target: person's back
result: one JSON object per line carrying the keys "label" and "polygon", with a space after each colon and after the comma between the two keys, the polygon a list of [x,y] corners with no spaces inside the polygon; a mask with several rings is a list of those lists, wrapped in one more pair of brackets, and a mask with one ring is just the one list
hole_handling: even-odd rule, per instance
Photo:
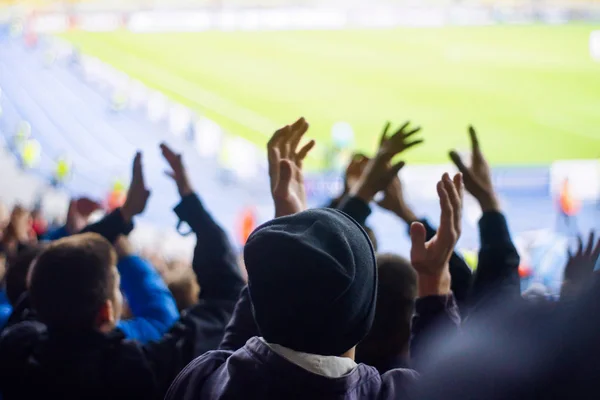
{"label": "person's back", "polygon": [[125,341],[124,336],[119,330],[106,334],[98,332],[91,332],[73,337],[67,334],[50,335],[42,323],[35,321],[26,321],[6,330],[0,340],[0,390],[4,400],[18,399],[22,400],[46,398],[67,399],[107,399],[156,398],[157,388],[154,387],[154,378],[141,350],[137,344]]}
{"label": "person's back", "polygon": [[397,369],[382,375],[373,367],[362,364],[355,365],[348,373],[338,377],[331,376],[333,366],[328,371],[326,362],[321,364],[320,372],[316,367],[319,363],[316,358],[310,365],[310,355],[306,357],[304,366],[313,365],[314,369],[308,370],[275,351],[260,338],[255,337],[249,340],[243,348],[233,353],[226,351],[211,352],[193,361],[175,381],[168,395],[168,399],[184,399],[193,398],[199,400],[234,399],[388,399],[405,398],[405,393],[417,377],[416,371],[405,369]]}
{"label": "person's back", "polygon": [[367,234],[354,220],[339,211],[320,209],[274,220],[259,227],[250,237],[244,251],[249,277],[249,290],[256,322],[262,337],[252,337],[240,350],[210,352],[194,361],[176,378],[167,395],[167,399],[230,399],[234,398],[263,399],[366,399],[401,398],[417,374],[410,370],[394,370],[381,376],[376,368],[354,362],[355,347],[368,333],[374,318],[377,281],[375,256]]}

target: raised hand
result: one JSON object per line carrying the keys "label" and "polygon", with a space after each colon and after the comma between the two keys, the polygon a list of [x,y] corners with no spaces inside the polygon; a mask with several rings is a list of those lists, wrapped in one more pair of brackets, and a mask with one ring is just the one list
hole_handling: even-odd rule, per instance
{"label": "raised hand", "polygon": [[412,210],[407,204],[404,197],[404,192],[402,183],[399,177],[395,176],[384,191],[384,197],[376,203],[381,207],[392,212],[409,224],[418,220],[418,219]]}
{"label": "raised hand", "polygon": [[411,226],[410,233],[412,245],[410,255],[412,264],[419,276],[419,296],[448,294],[450,290],[450,284],[449,261],[461,232],[461,227],[463,192],[462,174],[456,174],[452,180],[446,172],[436,186],[440,201],[441,213],[439,228],[433,238],[426,242],[426,228],[419,222],[414,222]]}
{"label": "raised hand", "polygon": [[125,221],[130,222],[134,216],[141,214],[144,210],[147,204],[148,199],[150,195],[150,191],[146,189],[142,166],[142,154],[138,151],[134,158],[133,164],[132,179],[128,191],[126,200],[124,204],[121,208],[121,212]]}
{"label": "raised hand", "polygon": [[277,217],[294,214],[306,209],[306,198],[302,168],[303,161],[315,144],[313,139],[297,150],[302,138],[307,131],[309,126],[303,117],[291,125],[287,125],[274,133],[267,146],[270,183],[272,196],[275,204],[275,213]]}
{"label": "raised hand", "polygon": [[457,152],[453,149],[450,153],[450,157],[459,170],[463,175],[465,187],[478,201],[483,211],[499,211],[499,205],[492,183],[490,169],[488,164],[481,150],[477,136],[474,128],[470,125],[469,131],[472,149],[471,158],[471,165],[467,167]]}
{"label": "raised hand", "polygon": [[193,190],[188,177],[186,168],[183,164],[181,154],[176,153],[163,142],[160,147],[163,156],[168,163],[171,169],[170,171],[166,171],[166,174],[174,180],[178,188],[181,197],[191,194]]}
{"label": "raised hand", "polygon": [[564,277],[561,292],[561,298],[571,297],[579,294],[592,279],[594,269],[600,256],[600,237],[596,241],[594,232],[591,232],[588,239],[588,242],[584,250],[584,244],[580,235],[578,238],[578,248],[575,254],[568,250],[568,260],[564,272]]}
{"label": "raised hand", "polygon": [[20,205],[16,205],[12,210],[9,221],[2,235],[2,239],[7,247],[11,247],[11,249],[16,250],[18,243],[28,243],[34,240],[34,236],[32,233],[32,220],[31,213],[26,209]]}
{"label": "raised hand", "polygon": [[378,192],[384,190],[404,165],[402,161],[392,165],[391,161],[393,157],[416,145],[422,143],[423,139],[415,139],[414,135],[419,132],[421,128],[419,127],[413,129],[409,128],[410,122],[404,123],[395,133],[388,137],[388,132],[391,124],[388,122],[385,127],[381,136],[379,148],[375,157],[369,161],[359,181],[351,191],[351,195],[358,197],[368,204]]}
{"label": "raised hand", "polygon": [[345,193],[349,193],[352,188],[358,183],[364,171],[370,160],[371,159],[361,154],[355,154],[350,161],[346,169],[344,179]]}
{"label": "raised hand", "polygon": [[101,209],[101,205],[97,202],[85,197],[71,200],[68,208],[66,226],[67,230],[71,235],[79,232],[87,225],[90,215],[95,211]]}

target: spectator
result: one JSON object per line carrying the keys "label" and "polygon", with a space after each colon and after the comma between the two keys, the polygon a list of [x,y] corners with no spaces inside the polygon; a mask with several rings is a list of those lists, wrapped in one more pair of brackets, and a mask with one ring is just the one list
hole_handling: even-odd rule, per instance
{"label": "spectator", "polygon": [[200,293],[200,288],[195,274],[189,266],[184,264],[168,270],[165,274],[165,280],[176,302],[178,310],[182,312],[196,304]]}
{"label": "spectator", "polygon": [[[374,319],[377,287],[377,272],[373,248],[365,232],[355,220],[334,210],[320,209],[307,211],[303,185],[302,162],[313,145],[312,141],[297,151],[298,146],[309,125],[301,118],[295,123],[276,132],[268,145],[271,186],[277,218],[261,226],[251,235],[244,250],[250,285],[244,295],[250,296],[258,329],[262,337],[251,338],[240,350],[211,352],[191,363],[180,375],[169,390],[168,399],[201,398],[396,398],[401,397],[409,383],[417,377],[414,371],[397,369],[380,376],[376,368],[354,363],[356,344],[366,336]],[[438,185],[442,212],[440,231],[432,241],[425,243],[425,228],[420,224],[414,225],[412,231],[413,246],[412,261],[425,278],[421,285],[426,295],[447,294],[449,290],[448,260],[459,233],[462,183],[458,175],[453,183],[447,175]],[[375,183],[385,186],[403,164],[389,165],[390,158],[404,149],[406,132],[402,130],[384,142],[369,170],[378,171]],[[248,321],[249,317],[236,315],[249,309],[247,300],[240,301],[232,322],[235,333],[237,321]]]}
{"label": "spectator", "polygon": [[[115,243],[119,256],[117,267],[122,277],[121,287],[127,299],[127,303],[132,310],[134,318],[118,322],[118,328],[129,338],[146,342],[159,339],[177,321],[178,315],[175,303],[168,289],[158,274],[147,262],[133,254],[129,244],[122,236],[134,229],[130,219],[144,210],[149,196],[145,186],[140,153],[134,158],[132,179],[129,190],[128,199],[124,206],[110,214],[101,221],[85,228],[83,232],[99,232],[111,242]],[[66,226],[57,231],[49,233],[49,237],[60,237],[76,232],[84,227],[90,213],[97,208],[97,204],[87,199],[81,199],[70,203]],[[18,304],[14,305],[12,314],[8,321],[8,326],[23,320],[34,319],[35,315],[30,306],[30,302],[27,296],[22,296]]]}
{"label": "spectator", "polygon": [[415,309],[415,303],[418,297],[417,274],[410,262],[402,257],[392,254],[377,254],[378,279],[377,302],[374,323],[368,335],[357,347],[356,354],[357,361],[376,367],[381,374],[395,368],[408,368],[410,364],[410,354],[411,322]]}

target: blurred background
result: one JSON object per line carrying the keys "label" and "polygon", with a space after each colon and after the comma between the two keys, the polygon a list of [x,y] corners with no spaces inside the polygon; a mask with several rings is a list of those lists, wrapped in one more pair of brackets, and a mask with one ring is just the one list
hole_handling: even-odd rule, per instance
{"label": "blurred background", "polygon": [[[372,155],[386,120],[399,124],[408,119],[423,127],[424,145],[406,154],[407,166],[400,172],[407,196],[416,213],[437,222],[439,211],[434,185],[443,171],[453,170],[446,153],[453,148],[469,153],[467,125],[477,127],[482,147],[493,168],[494,180],[522,257],[523,288],[539,282],[556,291],[560,282],[567,247],[577,235],[600,227],[600,0],[190,0],[14,1],[0,0],[0,137],[3,141],[0,159],[0,200],[9,205],[19,203],[37,207],[58,224],[64,219],[69,197],[87,195],[114,209],[124,200],[135,150],[143,150],[145,173],[154,196],[134,235],[138,244],[179,256],[192,253],[193,239],[176,234],[173,208],[178,202],[177,190],[165,175],[158,144],[164,140],[182,153],[200,196],[240,249],[250,228],[272,217],[265,153],[266,142],[275,129],[303,115],[311,125],[308,136],[318,141],[308,164],[307,183],[310,205],[323,205],[341,192],[343,169],[355,150]],[[369,222],[378,237],[380,250],[405,253],[410,248],[405,225],[390,214],[375,208]],[[467,198],[463,234],[459,246],[469,263],[476,265],[478,205]],[[560,210],[561,198],[573,206],[569,219]]]}

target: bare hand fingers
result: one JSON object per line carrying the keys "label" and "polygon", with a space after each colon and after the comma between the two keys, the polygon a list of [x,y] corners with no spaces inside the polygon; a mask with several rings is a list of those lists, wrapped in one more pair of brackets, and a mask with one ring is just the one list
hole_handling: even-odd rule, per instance
{"label": "bare hand fingers", "polygon": [[589,235],[587,247],[586,247],[584,255],[589,258],[592,254],[593,249],[594,245],[594,231],[591,231]]}
{"label": "bare hand fingers", "polygon": [[477,136],[476,132],[473,126],[469,126],[469,134],[471,142],[472,150],[473,153],[480,152],[480,145]]}
{"label": "bare hand fingers", "polygon": [[448,193],[445,187],[444,179],[449,179],[448,174],[444,174],[442,180],[438,182],[437,187],[437,191],[439,198],[441,211],[439,231],[441,237],[447,238],[451,235],[452,231],[453,221],[453,215],[452,204]]}
{"label": "bare hand fingers", "polygon": [[444,188],[448,194],[449,199],[452,207],[453,221],[453,226],[456,230],[460,226],[461,210],[461,200],[457,188],[454,183],[450,178],[448,174],[444,174],[443,179]]}
{"label": "bare hand fingers", "polygon": [[400,135],[404,136],[404,130],[410,125],[410,121],[406,121],[394,134],[393,136]]}
{"label": "bare hand fingers", "polygon": [[455,229],[457,232],[461,232],[462,212],[462,206],[464,194],[462,175],[460,172],[453,177],[453,185],[455,189],[457,196],[456,202],[453,202],[454,210],[454,215]]}
{"label": "bare hand fingers", "polygon": [[142,156],[141,152],[137,151],[135,157],[134,156],[132,175],[132,182],[136,182],[144,184],[143,183],[144,181],[142,165]]}
{"label": "bare hand fingers", "polygon": [[595,263],[596,261],[597,263],[599,256],[600,258],[600,238],[599,238],[596,243],[596,245],[592,253],[592,257]]}
{"label": "bare hand fingers", "polygon": [[380,147],[381,147],[387,138],[388,131],[390,127],[391,123],[388,121],[384,127],[380,140],[380,144],[379,142]]}
{"label": "bare hand fingers", "polygon": [[304,145],[296,155],[296,163],[300,163],[305,159],[308,154],[314,147],[316,143],[314,140],[310,140],[306,145]]}
{"label": "bare hand fingers", "polygon": [[581,236],[579,234],[578,239],[578,249],[576,254],[577,256],[581,256],[583,253],[583,241]]}
{"label": "bare hand fingers", "polygon": [[406,150],[410,148],[420,144],[424,142],[424,140],[423,139],[419,139],[412,142],[406,143],[405,142],[400,152],[401,152]]}
{"label": "bare hand fingers", "polygon": [[274,148],[278,146],[280,141],[286,132],[289,128],[290,127],[286,125],[275,132],[270,139],[267,144],[268,149],[269,148]]}
{"label": "bare hand fingers", "polygon": [[407,139],[412,136],[421,131],[422,128],[421,127],[417,127],[407,132],[403,135],[404,139]]}
{"label": "bare hand fingers", "polygon": [[464,175],[468,174],[469,170],[458,153],[457,152],[453,150],[454,151],[450,151],[449,156],[452,161],[456,166],[460,172]]}
{"label": "bare hand fingers", "polygon": [[290,154],[295,154],[297,148],[303,136],[307,131],[309,127],[309,125],[303,117],[302,117],[292,125],[292,133],[290,137]]}

